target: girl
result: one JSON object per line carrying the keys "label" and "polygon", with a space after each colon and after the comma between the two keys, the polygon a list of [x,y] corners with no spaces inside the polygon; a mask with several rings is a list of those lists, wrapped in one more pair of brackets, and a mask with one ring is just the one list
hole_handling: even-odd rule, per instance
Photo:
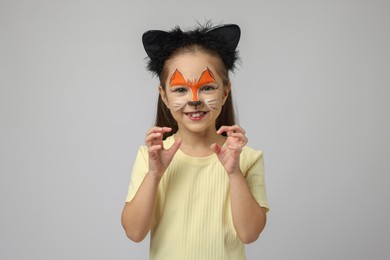
{"label": "girl", "polygon": [[151,229],[150,259],[175,260],[202,259],[232,259],[236,260],[245,259],[244,244],[255,241],[265,226],[267,212],[269,208],[266,197],[263,168],[262,153],[245,146],[248,141],[242,128],[235,124],[231,93],[231,86],[228,73],[234,69],[237,58],[236,48],[240,37],[240,28],[236,25],[223,25],[214,27],[206,26],[183,32],[179,27],[171,31],[149,31],[143,34],[143,44],[149,58],[148,69],[157,75],[160,81],[158,106],[155,126],[148,131],[145,138],[145,146],[140,147],[133,169],[128,194],[122,216],[122,224],[128,237],[135,242],[141,242]]}

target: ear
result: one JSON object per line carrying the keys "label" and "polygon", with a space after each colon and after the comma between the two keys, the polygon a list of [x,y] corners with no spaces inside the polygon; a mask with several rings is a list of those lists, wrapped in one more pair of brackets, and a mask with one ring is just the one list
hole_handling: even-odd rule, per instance
{"label": "ear", "polygon": [[231,90],[231,83],[229,82],[223,89],[223,105],[224,105]]}
{"label": "ear", "polygon": [[241,31],[239,26],[235,24],[225,24],[227,25],[222,25],[211,28],[206,32],[207,35],[211,35],[225,40],[225,45],[229,51],[234,52],[237,47],[238,44],[240,39]]}
{"label": "ear", "polygon": [[147,54],[151,60],[155,60],[156,58],[163,49],[165,45],[166,45],[170,38],[170,33],[164,31],[158,30],[151,30],[146,32],[145,32],[142,37],[142,43],[143,41],[144,48]]}
{"label": "ear", "polygon": [[166,92],[162,86],[159,86],[159,90],[160,96],[166,106],[169,108],[169,104],[167,98]]}

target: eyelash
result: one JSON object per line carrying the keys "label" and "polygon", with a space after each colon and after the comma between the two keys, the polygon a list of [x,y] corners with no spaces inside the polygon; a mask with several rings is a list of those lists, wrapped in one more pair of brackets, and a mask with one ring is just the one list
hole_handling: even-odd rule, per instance
{"label": "eyelash", "polygon": [[205,91],[212,91],[216,89],[216,87],[208,85],[201,87],[200,90]]}
{"label": "eyelash", "polygon": [[187,91],[187,89],[185,88],[179,87],[181,88],[177,88],[171,91],[174,92],[175,92],[180,94],[188,92]]}
{"label": "eyelash", "polygon": [[[218,88],[213,86],[207,85],[202,87],[201,86],[200,90],[203,91],[207,92],[212,91],[217,89]],[[170,92],[174,92],[179,94],[183,94],[187,92],[188,90],[188,89],[183,87],[179,87],[179,88],[174,89]]]}

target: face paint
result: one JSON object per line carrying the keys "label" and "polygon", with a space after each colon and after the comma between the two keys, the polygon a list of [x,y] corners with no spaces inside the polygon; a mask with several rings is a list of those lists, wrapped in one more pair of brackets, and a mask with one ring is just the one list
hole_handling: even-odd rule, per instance
{"label": "face paint", "polygon": [[175,111],[179,111],[184,109],[184,108],[187,104],[188,103],[187,100],[178,100],[174,102],[173,103],[173,107]]}
{"label": "face paint", "polygon": [[186,81],[181,73],[176,69],[171,78],[170,83],[171,86],[186,86],[190,88],[192,92],[192,101],[198,101],[198,96],[199,88],[200,88],[205,85],[211,83],[216,83],[216,81],[212,73],[209,69],[208,66],[204,72],[203,72],[198,81],[194,82],[190,81]]}
{"label": "face paint", "polygon": [[218,99],[204,99],[204,102],[209,109],[210,110],[217,110],[219,106],[222,106],[222,100]]}

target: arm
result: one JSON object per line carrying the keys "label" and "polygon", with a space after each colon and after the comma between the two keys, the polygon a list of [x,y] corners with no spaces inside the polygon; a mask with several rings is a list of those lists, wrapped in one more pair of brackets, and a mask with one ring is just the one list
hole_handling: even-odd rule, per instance
{"label": "arm", "polygon": [[145,238],[149,231],[153,222],[155,207],[156,209],[158,185],[163,175],[181,144],[181,140],[177,140],[169,149],[164,149],[162,139],[163,133],[171,131],[171,128],[163,127],[153,127],[147,134],[145,141],[148,148],[149,171],[145,176],[134,197],[131,201],[126,203],[123,210],[121,219],[122,225],[128,237],[135,242],[140,242]]}
{"label": "arm", "polygon": [[156,204],[158,185],[161,178],[158,177],[154,174],[149,172],[145,177],[134,198],[130,202],[126,202],[125,206],[122,213],[122,225],[125,231],[128,238],[135,242],[139,242],[143,240],[146,236],[150,230],[154,215]]}
{"label": "arm", "polygon": [[242,147],[246,144],[248,140],[245,135],[245,131],[240,126],[234,125],[236,126],[223,126],[217,131],[218,135],[226,131],[227,135],[227,145],[224,147],[220,147],[216,144],[212,144],[211,148],[217,155],[221,163],[224,167],[228,175],[229,181],[232,216],[234,226],[239,237],[242,242],[247,244],[256,241],[266,224],[266,209],[261,207],[257,202],[253,196],[240,169],[239,163]]}
{"label": "arm", "polygon": [[229,174],[230,193],[233,222],[237,233],[239,237],[242,242],[247,244],[256,241],[260,234],[264,228],[266,223],[266,210],[259,205],[252,195],[241,171],[236,171],[238,172]]}

